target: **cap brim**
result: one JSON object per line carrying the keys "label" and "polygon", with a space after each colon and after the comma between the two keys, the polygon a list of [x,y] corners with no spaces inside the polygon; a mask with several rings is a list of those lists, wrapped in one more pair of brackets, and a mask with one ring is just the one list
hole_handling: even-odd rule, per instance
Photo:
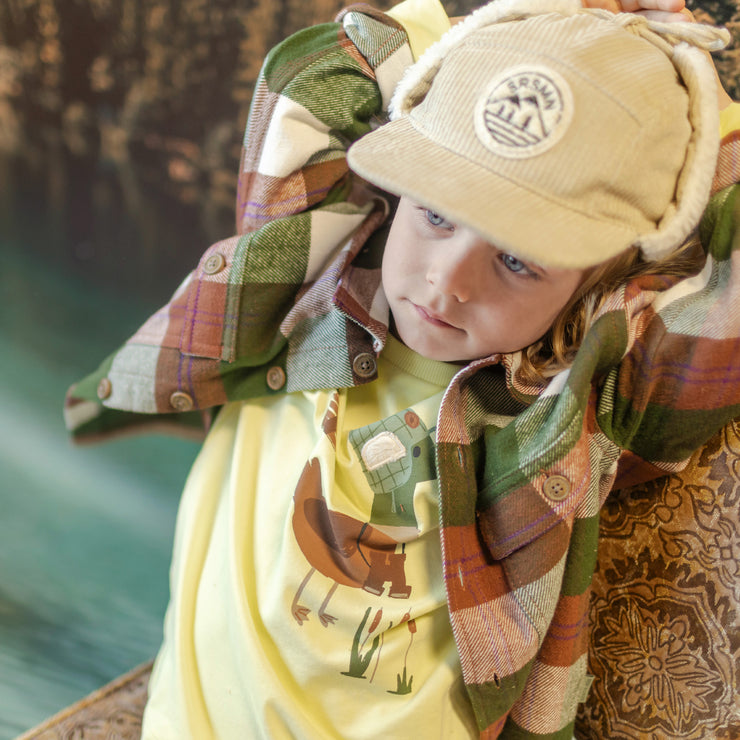
{"label": "cap brim", "polygon": [[441,146],[416,129],[408,116],[389,123],[362,138],[351,147],[348,154],[349,165],[357,174],[390,193],[407,197],[439,213],[454,223],[460,223],[474,230],[497,247],[543,267],[564,268],[586,268],[600,263],[630,247],[638,237],[636,233],[592,214],[575,210],[567,203],[555,200],[515,181],[498,175],[472,161]]}

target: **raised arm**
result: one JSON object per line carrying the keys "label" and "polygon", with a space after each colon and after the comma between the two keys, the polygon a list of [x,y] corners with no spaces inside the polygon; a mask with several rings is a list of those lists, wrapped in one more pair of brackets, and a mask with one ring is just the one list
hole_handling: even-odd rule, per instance
{"label": "raised arm", "polygon": [[176,421],[176,429],[198,415],[175,412],[199,412],[232,400],[271,392],[262,364],[278,364],[286,351],[286,340],[279,327],[304,285],[310,284],[334,259],[342,259],[349,239],[359,229],[377,225],[384,215],[370,192],[357,185],[346,164],[345,153],[351,142],[382,120],[384,108],[398,78],[412,60],[406,32],[394,19],[363,7],[334,22],[307,29],[284,41],[268,56],[259,79],[248,124],[239,177],[237,234],[210,247],[167,305],[150,318],[132,338],[92,373],[69,391],[65,407],[66,424],[77,438],[102,436],[123,427],[151,427],[152,422]]}

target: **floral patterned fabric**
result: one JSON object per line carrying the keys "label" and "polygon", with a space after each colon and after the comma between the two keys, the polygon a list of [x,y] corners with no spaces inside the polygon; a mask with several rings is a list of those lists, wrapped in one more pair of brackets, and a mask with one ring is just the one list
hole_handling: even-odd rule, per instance
{"label": "floral patterned fabric", "polygon": [[590,670],[595,678],[588,702],[582,707],[577,728],[578,738],[680,738],[687,740],[740,738],[740,540],[740,421],[730,423],[695,454],[685,471],[617,492],[609,498],[601,514],[598,570],[594,578],[590,614]]}

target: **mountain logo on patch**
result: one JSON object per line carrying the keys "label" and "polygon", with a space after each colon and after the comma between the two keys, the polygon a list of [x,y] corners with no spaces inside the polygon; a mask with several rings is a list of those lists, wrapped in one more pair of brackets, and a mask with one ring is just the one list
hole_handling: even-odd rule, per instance
{"label": "mountain logo on patch", "polygon": [[500,156],[510,158],[526,158],[538,155],[554,146],[562,137],[568,128],[573,116],[573,97],[569,86],[562,76],[554,70],[540,66],[521,66],[508,69],[498,75],[490,82],[486,92],[479,100],[475,110],[475,129],[477,137],[486,148]]}

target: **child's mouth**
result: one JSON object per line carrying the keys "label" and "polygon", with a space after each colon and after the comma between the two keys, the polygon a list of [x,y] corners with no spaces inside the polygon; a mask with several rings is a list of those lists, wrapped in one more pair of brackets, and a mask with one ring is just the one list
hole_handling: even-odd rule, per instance
{"label": "child's mouth", "polygon": [[418,314],[427,322],[435,326],[446,328],[457,328],[433,312],[417,304],[413,304]]}

